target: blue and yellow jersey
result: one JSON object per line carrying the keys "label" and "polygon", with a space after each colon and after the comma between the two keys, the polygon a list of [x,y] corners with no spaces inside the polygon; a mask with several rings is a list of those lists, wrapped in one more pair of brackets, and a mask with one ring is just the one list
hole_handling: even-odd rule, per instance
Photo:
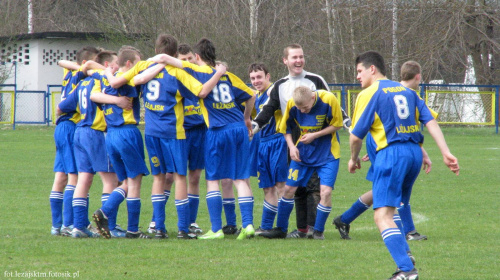
{"label": "blue and yellow jersey", "polygon": [[376,150],[378,151],[395,142],[406,142],[423,143],[423,136],[420,130],[419,121],[425,124],[434,119],[433,115],[425,103],[417,94],[414,90],[404,87],[399,82],[383,79],[378,80],[369,87],[365,89],[358,95],[352,120],[351,133],[362,139],[370,132],[376,144]]}
{"label": "blue and yellow jersey", "polygon": [[90,100],[90,93],[97,91],[101,91],[101,81],[102,77],[99,72],[95,72],[95,73],[87,77],[81,81],[74,90],[74,93],[70,94],[66,99],[59,104],[59,108],[64,112],[73,108],[75,108],[75,104],[78,104],[81,119],[77,126],[83,127],[88,126],[95,130],[104,131],[106,130],[106,125],[103,112],[96,104]]}
{"label": "blue and yellow jersey", "polygon": [[205,122],[202,113],[200,104],[198,98],[185,98],[184,101],[184,128],[187,130],[201,125],[205,126]]}
{"label": "blue and yellow jersey", "polygon": [[[104,113],[105,121],[108,126],[117,127],[119,126],[132,124],[135,125],[139,124],[140,118],[140,102],[138,93],[135,87],[130,84],[124,85],[118,89],[115,89],[110,86],[107,79],[104,75],[101,81],[101,88],[105,90],[103,91],[107,94],[115,96],[126,96],[132,99],[132,109],[128,110],[123,109],[118,106],[114,104],[102,104],[102,110]],[[118,72],[114,76],[120,76],[124,73]]]}
{"label": "blue and yellow jersey", "polygon": [[[193,98],[193,94],[198,95],[203,86],[202,84],[182,69],[167,65],[164,69],[158,73],[156,77],[151,80],[147,83],[141,86],[142,95],[144,99],[145,113],[145,134],[148,135],[162,138],[185,139],[184,118],[184,97]],[[147,63],[142,66],[147,68]],[[149,63],[150,67],[154,64]],[[138,71],[142,72],[145,68]]]}
{"label": "blue and yellow jersey", "polygon": [[[79,71],[71,71],[63,67],[63,77],[61,93],[61,101],[65,100],[69,94],[71,94],[73,90],[81,79],[77,79],[75,76]],[[80,116],[78,111],[71,112],[65,113],[58,117],[56,121],[56,125],[63,121],[69,120],[77,124],[80,120]],[[80,75],[77,76],[80,77]]]}
{"label": "blue and yellow jersey", "polygon": [[[226,74],[222,76],[217,84],[212,91],[207,97],[199,100],[205,122],[208,128],[222,127],[228,124],[244,121],[243,113],[238,105],[253,97],[254,93],[239,77],[227,71]],[[203,83],[207,82],[215,73],[215,69],[207,65],[201,66],[184,61],[182,63],[185,70],[199,81]]]}
{"label": "blue and yellow jersey", "polygon": [[[289,100],[279,128],[279,132],[285,134],[291,134],[294,127],[299,127],[301,138],[304,134],[317,132],[329,126],[339,127],[343,127],[342,118],[342,114],[339,102],[333,93],[323,90],[315,91],[316,96],[314,104],[309,113],[302,113],[295,105],[293,98]],[[296,144],[300,154],[301,164],[306,165],[320,165],[330,161],[340,158],[340,146],[337,132],[314,139],[310,144],[304,144],[299,141]]]}
{"label": "blue and yellow jersey", "polygon": [[[282,120],[282,114],[281,109],[277,109],[274,113],[274,117],[270,119],[270,120],[267,125],[263,127],[261,131],[259,132],[262,139],[263,138],[276,134],[279,129],[281,118]],[[256,97],[255,106],[255,107],[257,114],[259,114],[269,98],[268,92],[271,87],[271,84],[269,87],[262,92],[258,92]]]}

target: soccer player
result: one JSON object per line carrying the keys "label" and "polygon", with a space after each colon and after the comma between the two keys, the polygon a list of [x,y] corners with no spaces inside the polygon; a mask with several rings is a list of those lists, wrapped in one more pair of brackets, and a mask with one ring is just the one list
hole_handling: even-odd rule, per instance
{"label": "soccer player", "polygon": [[[165,222],[164,181],[166,173],[173,173],[174,179],[176,185],[175,194],[178,217],[178,231],[177,238],[184,239],[194,238],[196,235],[189,233],[190,211],[187,190],[186,178],[187,172],[187,155],[186,138],[184,126],[184,100],[198,95],[203,96],[208,94],[217,83],[226,69],[218,69],[203,85],[182,69],[168,65],[167,67],[163,67],[159,73],[149,81],[145,80],[140,83],[147,82],[141,89],[143,94],[146,111],[145,120],[145,139],[151,166],[151,170],[154,177],[152,195],[156,231],[155,238],[162,239],[166,238]],[[154,67],[153,62],[149,61],[135,67],[126,73],[122,77],[128,80],[135,76],[137,70],[141,72],[147,68]],[[175,56],[177,52],[177,41],[172,35],[167,35],[169,39],[165,52]]]}
{"label": "soccer player", "polygon": [[[329,90],[328,84],[321,76],[304,70],[305,60],[303,49],[299,44],[290,44],[284,48],[283,57],[283,62],[287,67],[289,75],[276,81],[270,91],[268,102],[264,106],[252,123],[254,127],[253,134],[257,133],[261,128],[265,126],[274,115],[277,110],[281,108],[281,112],[285,111],[288,102],[291,98],[294,89],[299,86],[306,86],[313,90]],[[305,238],[307,234],[311,235],[313,226],[316,219],[316,209],[319,202],[320,194],[320,186],[318,177],[315,172],[309,181],[306,188],[299,188],[295,194],[295,198],[297,229],[291,232],[288,237],[291,238]],[[347,115],[342,110],[345,124],[348,128],[350,120]],[[292,132],[294,142],[298,140],[299,131]]]}
{"label": "soccer player", "polygon": [[361,83],[363,90],[358,96],[353,114],[350,139],[351,155],[348,165],[349,172],[353,173],[362,166],[359,157],[363,137],[370,131],[376,144],[377,155],[374,162],[373,177],[373,197],[374,219],[386,246],[397,266],[397,270],[390,279],[418,279],[418,273],[407,253],[409,248],[405,238],[394,222],[393,218],[396,207],[402,202],[406,204],[410,199],[412,187],[422,165],[422,151],[419,145],[423,143],[423,136],[420,131],[418,121],[422,122],[436,142],[443,156],[444,161],[453,173],[459,174],[458,160],[450,152],[439,126],[425,103],[413,90],[403,87],[400,83],[388,80],[385,75],[385,63],[383,58],[378,52],[369,51],[359,55],[356,59],[357,78]]}
{"label": "soccer player", "polygon": [[[78,171],[78,179],[73,198],[74,223],[74,227],[72,231],[72,236],[76,238],[97,237],[100,235],[89,231],[87,227],[90,223],[88,219],[88,203],[87,198],[93,179],[95,172],[99,173],[103,183],[103,194],[109,194],[117,187],[118,181],[116,176],[108,161],[108,156],[105,149],[104,133],[106,126],[102,110],[93,102],[89,99],[95,86],[98,86],[102,77],[98,72],[94,72],[92,75],[82,80],[74,90],[74,94],[70,94],[67,99],[60,103],[57,111],[70,112],[77,106],[81,114],[81,121],[78,123],[74,138],[75,155]],[[100,51],[95,60],[106,67],[118,68],[116,63],[117,59],[116,53],[108,51]]]}
{"label": "soccer player", "polygon": [[[102,236],[106,238],[115,237],[122,237],[137,238],[142,236],[138,229],[140,210],[140,193],[142,177],[150,174],[144,161],[144,146],[141,133],[137,127],[140,120],[140,104],[138,92],[135,87],[127,84],[116,90],[105,83],[101,85],[101,92],[94,90],[90,97],[92,101],[102,104],[102,108],[107,125],[106,148],[111,162],[119,180],[127,182],[113,191],[103,206],[94,213],[93,217]],[[120,49],[118,56],[118,75],[122,74],[134,66],[140,59],[140,53],[136,48],[125,46]],[[127,233],[116,228],[116,215],[120,204],[127,197],[128,221]],[[132,104],[131,109],[123,109],[110,102],[115,97],[125,96],[131,100]]]}
{"label": "soccer player", "polygon": [[[267,125],[256,135],[260,135],[260,143],[258,149],[258,172],[259,188],[263,189],[264,193],[264,199],[261,226],[256,231],[256,235],[267,232],[273,228],[274,222],[278,209],[278,200],[282,195],[285,184],[287,173],[287,145],[285,139],[282,134],[277,132],[282,116],[281,110],[278,109]],[[257,91],[255,106],[258,114],[269,98],[268,93],[271,87],[270,76],[266,65],[259,63],[254,63],[249,66],[249,74],[252,85]]]}
{"label": "soccer player", "polygon": [[[350,239],[349,233],[350,229],[350,225],[354,220],[368,209],[372,205],[373,199],[373,194],[371,190],[360,196],[358,200],[346,211],[341,215],[336,217],[333,222],[336,228],[338,229],[342,239]],[[406,204],[403,204],[397,208],[399,213],[394,216],[397,221],[400,217],[402,224],[403,232],[407,240],[427,240],[427,235],[421,235],[416,231],[411,214],[410,203]],[[401,68],[401,84],[406,87],[416,90],[421,80],[421,67],[416,61],[408,61],[403,64]],[[366,144],[368,154],[361,161],[366,161],[370,160],[375,163],[376,153],[376,146],[371,134],[368,134]],[[424,169],[427,175],[431,170],[432,163],[425,150],[422,146],[423,160],[423,171]],[[372,181],[373,171],[373,164],[372,164],[366,176],[367,180]],[[431,112],[436,119],[437,113],[431,110]]]}
{"label": "soccer player", "polygon": [[[284,193],[278,204],[277,226],[268,232],[260,233],[267,238],[285,238],[287,234],[289,217],[294,205],[293,197],[298,187],[305,186],[313,172],[317,172],[320,179],[320,201],[317,207],[316,220],[311,238],[318,239],[324,239],[324,227],[332,206],[331,195],[338,171],[340,153],[338,137],[336,131],[342,128],[342,114],[339,102],[333,94],[324,90],[312,91],[308,86],[299,86],[293,92],[293,98],[289,100],[280,125],[280,133],[286,133],[285,137],[290,153],[291,160]],[[296,125],[301,133],[297,145],[292,139],[292,130]]]}
{"label": "soccer player", "polygon": [[[73,146],[74,132],[76,128],[76,123],[80,122],[80,114],[77,110],[60,115],[56,121],[56,127],[54,133],[54,137],[56,148],[56,155],[54,163],[54,168],[55,176],[49,200],[51,206],[52,222],[51,235],[57,235],[70,236],[73,225],[73,215],[72,200],[74,191],[78,178]],[[79,71],[83,64],[94,59],[98,52],[95,47],[87,46],[80,49],[76,54],[76,62],[64,61],[59,61],[58,64],[63,68],[64,76],[62,84],[61,100],[65,100],[83,77],[83,75],[78,75]]]}
{"label": "soccer player", "polygon": [[[199,95],[203,115],[208,128],[205,144],[205,170],[207,182],[207,203],[212,226],[210,231],[197,239],[224,239],[222,228],[222,199],[219,187],[219,179],[232,179],[237,189],[243,227],[237,238],[238,240],[253,237],[255,232],[253,225],[253,195],[250,187],[245,179],[249,179],[249,171],[245,164],[248,156],[249,138],[251,131],[250,115],[254,106],[255,98],[253,91],[240,79],[232,73],[227,72],[219,81],[216,87],[206,96]],[[215,62],[216,58],[214,45],[210,40],[203,38],[194,47],[197,65],[165,55],[161,55],[154,58],[158,62],[163,62],[177,67],[181,67],[200,81],[206,81],[214,75],[214,67],[225,67],[221,64],[216,66]],[[244,114],[236,105],[246,101]]]}

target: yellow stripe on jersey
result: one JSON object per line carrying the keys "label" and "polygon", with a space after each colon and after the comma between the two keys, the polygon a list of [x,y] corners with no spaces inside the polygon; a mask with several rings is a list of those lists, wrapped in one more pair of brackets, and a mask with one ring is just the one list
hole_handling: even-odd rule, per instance
{"label": "yellow stripe on jersey", "polygon": [[206,107],[204,103],[204,99],[199,99],[199,101],[201,109],[202,115],[206,124],[207,127],[211,127],[209,125],[209,121],[208,112]]}
{"label": "yellow stripe on jersey", "polygon": [[176,118],[176,123],[177,139],[186,139],[184,127],[184,110],[183,101],[182,103],[183,98],[178,90],[177,89],[177,94],[175,95],[176,101],[176,105],[174,105],[174,110]]}
{"label": "yellow stripe on jersey", "polygon": [[137,75],[142,71],[146,69],[151,65],[155,63],[151,61],[141,61],[143,60],[139,61],[139,62],[126,72],[121,75],[128,81],[130,82],[134,79],[132,78]]}
{"label": "yellow stripe on jersey", "polygon": [[177,78],[177,80],[191,92],[195,95],[198,96],[201,91],[204,85],[184,70],[179,68],[168,65],[165,68],[168,74],[172,75],[172,76]]}
{"label": "yellow stripe on jersey", "polygon": [[227,75],[230,81],[233,86],[242,90],[249,94],[250,96],[254,96],[255,94],[255,92],[250,88],[238,77],[230,72],[226,72],[225,75]]}
{"label": "yellow stripe on jersey", "polygon": [[214,72],[212,68],[209,66],[208,65],[200,66],[196,64],[191,63],[187,61],[182,61],[182,67],[184,68],[188,68],[192,69],[196,72],[205,73],[210,74]]}

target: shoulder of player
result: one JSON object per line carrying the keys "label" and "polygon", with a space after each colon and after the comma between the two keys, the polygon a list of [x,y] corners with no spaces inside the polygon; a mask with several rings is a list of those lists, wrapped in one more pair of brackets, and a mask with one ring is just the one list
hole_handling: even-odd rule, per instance
{"label": "shoulder of player", "polygon": [[323,84],[323,85],[327,86],[326,80],[321,76],[317,74],[305,71],[305,75],[304,78],[312,81],[316,84]]}
{"label": "shoulder of player", "polygon": [[326,103],[330,103],[333,100],[337,100],[337,97],[332,92],[325,90],[321,90],[323,89],[316,91],[318,95],[318,97]]}

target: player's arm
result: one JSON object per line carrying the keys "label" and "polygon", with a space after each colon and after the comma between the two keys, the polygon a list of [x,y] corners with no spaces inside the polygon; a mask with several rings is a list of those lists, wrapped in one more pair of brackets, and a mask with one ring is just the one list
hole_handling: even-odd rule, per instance
{"label": "player's arm", "polygon": [[421,148],[423,156],[423,169],[427,175],[431,170],[432,164],[432,163],[429,156],[428,155],[426,151],[422,145]]}
{"label": "player's arm", "polygon": [[335,132],[342,128],[343,127],[337,127],[329,125],[321,130],[313,133],[307,133],[302,136],[299,140],[301,142],[305,144],[309,144],[315,140],[316,139],[322,136],[334,133]]}
{"label": "player's arm", "polygon": [[148,59],[148,61],[153,61],[153,62],[166,64],[179,68],[183,68],[182,60],[180,60],[176,58],[166,54],[159,54],[155,56]]}
{"label": "player's arm", "polygon": [[459,169],[458,159],[452,155],[448,147],[443,134],[436,120],[431,120],[425,124],[426,127],[431,135],[435,141],[442,154],[444,162],[452,172],[459,176]]}
{"label": "player's arm", "polygon": [[159,63],[145,70],[141,73],[133,77],[133,84],[136,85],[140,85],[144,84],[148,82],[152,79],[161,71],[165,68],[165,64],[163,64]]}
{"label": "player's arm", "polygon": [[288,134],[285,134],[285,138],[288,148],[289,148],[290,156],[291,159],[297,162],[300,162],[300,154],[298,149],[295,145],[293,141],[292,136],[290,133],[286,133]]}
{"label": "player's arm", "polygon": [[[126,79],[122,76],[114,76],[113,69],[110,67],[109,67],[105,69],[104,74],[106,76],[111,87],[116,89],[128,83],[128,80]],[[128,70],[131,71],[132,69]]]}
{"label": "player's arm", "polygon": [[278,87],[273,87],[268,100],[264,105],[260,112],[252,122],[253,132],[254,134],[261,130],[270,120],[274,115],[275,111],[279,109],[280,107],[279,91]]}
{"label": "player's arm", "polygon": [[107,94],[104,92],[93,92],[90,96],[90,98],[93,102],[103,104],[113,104],[123,109],[129,110],[132,109],[132,98],[131,98],[124,96],[115,96]]}
{"label": "player's arm", "polygon": [[90,60],[88,60],[82,65],[81,70],[84,74],[88,76],[91,75],[93,70],[100,69],[104,70],[107,68],[102,65],[94,61]]}
{"label": "player's arm", "polygon": [[[225,66],[221,64],[217,64],[215,68],[216,70],[215,74],[206,82],[203,84],[203,88],[202,89],[198,95],[198,97],[203,99],[204,98],[210,93],[217,84],[221,77],[225,74],[226,70],[226,66]],[[177,67],[182,69],[182,64],[181,62],[181,67]],[[253,109],[253,105],[252,103],[252,107]],[[254,101],[255,103],[255,98]]]}
{"label": "player's arm", "polygon": [[76,92],[77,87],[75,89],[71,91],[68,95],[66,99],[62,100],[58,105],[56,111],[56,115],[59,116],[63,114],[64,113],[70,113],[75,111],[78,106],[78,95]]}
{"label": "player's arm", "polygon": [[249,99],[245,102],[244,118],[245,122],[245,123],[249,132],[249,137],[253,137],[254,134],[252,129],[251,116],[254,108],[256,96],[254,95]]}
{"label": "player's arm", "polygon": [[81,66],[77,63],[72,61],[66,60],[60,60],[56,63],[61,67],[70,70],[76,70],[80,69]]}
{"label": "player's arm", "polygon": [[348,165],[348,169],[350,173],[355,173],[355,170],[361,168],[361,164],[360,162],[359,155],[362,145],[363,140],[355,135],[351,133],[350,136],[349,140],[350,144],[351,156]]}

